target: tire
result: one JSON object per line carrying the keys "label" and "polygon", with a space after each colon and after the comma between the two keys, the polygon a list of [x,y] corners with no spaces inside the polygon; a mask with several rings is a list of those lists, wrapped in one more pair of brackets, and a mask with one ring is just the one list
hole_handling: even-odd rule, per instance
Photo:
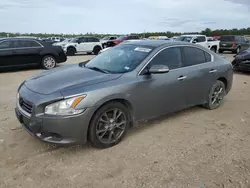
{"label": "tire", "polygon": [[101,50],[101,47],[99,46],[95,46],[93,50],[94,55],[98,55]]}
{"label": "tire", "polygon": [[237,47],[237,49],[233,51],[232,52],[232,53],[237,54],[240,52],[240,47]]}
{"label": "tire", "polygon": [[223,53],[224,51],[223,50],[219,50],[219,53]]}
{"label": "tire", "polygon": [[[213,110],[219,107],[223,101],[224,97],[226,93],[225,92],[225,84],[221,81],[219,80],[218,79],[212,87],[207,97],[207,103],[203,105],[204,107],[208,109]],[[215,100],[215,96],[217,96],[216,98]],[[220,91],[222,92],[219,92]]]}
{"label": "tire", "polygon": [[69,56],[74,56],[76,52],[75,48],[71,47],[70,46],[67,50],[66,54]]}
{"label": "tire", "polygon": [[[119,143],[126,134],[128,130],[130,121],[129,110],[122,104],[118,102],[111,102],[99,108],[92,118],[90,124],[88,138],[90,142],[94,147],[103,149],[106,148],[111,147]],[[119,118],[114,118],[114,111],[117,110],[115,116]],[[117,124],[122,123],[121,126]],[[106,112],[107,116],[104,115]],[[110,138],[109,140],[110,136],[111,134],[111,140]]]}
{"label": "tire", "polygon": [[211,47],[213,48],[209,49],[215,53],[217,52],[216,48],[215,47]]}
{"label": "tire", "polygon": [[41,62],[42,67],[47,70],[54,68],[55,68],[57,63],[55,58],[54,57],[50,55],[45,55],[47,56],[44,56]]}

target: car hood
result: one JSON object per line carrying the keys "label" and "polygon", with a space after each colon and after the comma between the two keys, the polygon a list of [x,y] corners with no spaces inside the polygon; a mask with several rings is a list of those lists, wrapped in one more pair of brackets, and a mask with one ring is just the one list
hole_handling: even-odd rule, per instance
{"label": "car hood", "polygon": [[246,50],[244,50],[242,51],[237,54],[236,57],[240,55],[240,59],[245,60],[250,60],[250,48]]}
{"label": "car hood", "polygon": [[119,78],[122,74],[107,74],[89,69],[87,68],[81,67],[79,63],[75,65],[65,65],[62,67],[56,68],[48,71],[44,71],[38,75],[30,78],[25,81],[25,86],[31,90],[37,93],[44,94],[50,94],[56,92],[63,92],[61,91],[69,90],[75,88],[87,86],[103,82],[105,82]]}

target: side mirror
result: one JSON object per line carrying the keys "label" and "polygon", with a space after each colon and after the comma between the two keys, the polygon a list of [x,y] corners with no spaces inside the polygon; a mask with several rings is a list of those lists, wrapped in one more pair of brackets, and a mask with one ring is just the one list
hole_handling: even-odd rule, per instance
{"label": "side mirror", "polygon": [[153,65],[149,68],[148,73],[151,74],[158,74],[165,73],[169,72],[169,68],[165,65]]}
{"label": "side mirror", "polygon": [[195,44],[199,41],[196,39],[195,39],[191,42],[194,44]]}

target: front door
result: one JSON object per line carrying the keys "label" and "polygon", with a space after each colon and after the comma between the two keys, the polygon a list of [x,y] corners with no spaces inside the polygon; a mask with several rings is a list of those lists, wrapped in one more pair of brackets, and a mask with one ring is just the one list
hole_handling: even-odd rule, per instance
{"label": "front door", "polygon": [[77,51],[80,52],[87,52],[89,50],[89,46],[88,41],[86,37],[81,37],[83,38],[79,38],[78,44],[77,47]]}
{"label": "front door", "polygon": [[[139,82],[137,86],[135,91],[136,91],[133,103],[136,104],[134,111],[135,115],[138,119],[136,120],[141,120],[167,113],[175,111],[182,109],[185,104],[185,94],[183,91],[183,82],[179,79],[184,74],[179,70],[182,66],[181,48],[177,47],[171,47],[163,50],[154,57],[142,73],[138,77]],[[146,69],[155,64],[167,65],[170,69],[168,73],[156,74],[146,74]]]}

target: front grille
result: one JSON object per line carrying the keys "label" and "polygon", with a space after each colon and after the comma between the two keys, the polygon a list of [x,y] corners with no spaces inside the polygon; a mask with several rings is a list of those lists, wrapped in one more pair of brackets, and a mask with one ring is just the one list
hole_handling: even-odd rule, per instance
{"label": "front grille", "polygon": [[26,112],[30,114],[32,113],[32,104],[30,102],[26,101],[21,97],[19,97],[19,104],[22,109]]}

